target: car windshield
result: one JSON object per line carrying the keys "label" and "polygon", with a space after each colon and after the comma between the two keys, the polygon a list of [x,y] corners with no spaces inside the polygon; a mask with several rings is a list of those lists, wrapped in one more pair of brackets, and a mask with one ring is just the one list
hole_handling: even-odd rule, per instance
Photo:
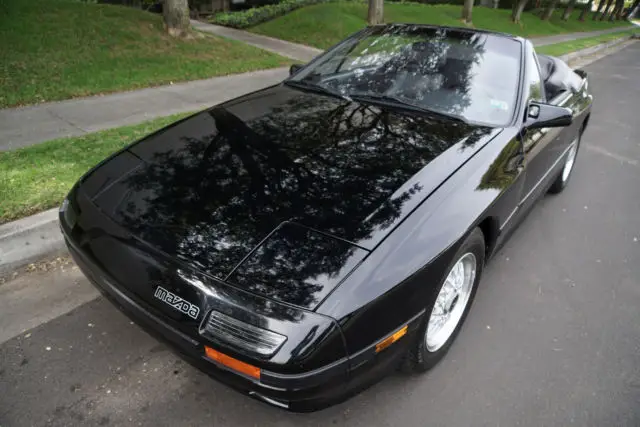
{"label": "car windshield", "polygon": [[358,101],[392,103],[473,122],[494,126],[503,126],[511,121],[518,90],[521,43],[507,37],[461,30],[402,25],[370,28],[340,44],[303,69],[288,80],[289,84],[318,90]]}

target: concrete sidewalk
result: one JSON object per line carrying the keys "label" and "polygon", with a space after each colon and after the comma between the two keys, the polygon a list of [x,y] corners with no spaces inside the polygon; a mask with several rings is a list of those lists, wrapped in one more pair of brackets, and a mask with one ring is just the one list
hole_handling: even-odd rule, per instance
{"label": "concrete sidewalk", "polygon": [[[258,89],[277,83],[287,76],[287,68],[274,69],[196,81],[94,97],[80,98],[19,108],[0,110],[0,152],[31,145],[60,137],[76,136],[109,128],[138,123],[158,117],[201,109]],[[319,49],[219,26],[193,21],[194,28],[221,36],[237,40],[304,62],[321,53]],[[533,41],[536,46],[595,36],[624,30],[628,28],[618,28],[600,31],[566,34],[535,39]]]}
{"label": "concrete sidewalk", "polygon": [[274,84],[280,81],[288,75],[287,67],[260,71],[126,92],[70,100],[12,109],[0,110],[0,152],[22,147],[57,138],[80,135],[110,128],[139,123],[155,118],[183,112],[195,111]]}
{"label": "concrete sidewalk", "polygon": [[191,24],[195,29],[222,37],[242,42],[298,61],[307,62],[324,51],[315,47],[294,43],[283,40],[217,25],[210,24],[195,20],[191,20]]}

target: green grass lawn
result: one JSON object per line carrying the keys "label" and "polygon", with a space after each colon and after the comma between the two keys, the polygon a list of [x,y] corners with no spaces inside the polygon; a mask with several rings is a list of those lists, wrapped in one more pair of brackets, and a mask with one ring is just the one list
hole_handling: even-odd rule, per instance
{"label": "green grass lawn", "polygon": [[33,146],[7,152],[0,152],[0,224],[56,206],[61,202],[72,186],[86,171],[110,154],[138,139],[188,114],[184,113],[154,120],[137,125],[117,128],[77,137],[57,139]]}
{"label": "green grass lawn", "polygon": [[618,33],[604,35],[566,42],[543,46],[536,48],[536,52],[554,56],[558,56],[590,47],[602,43],[616,39],[629,36],[634,33],[640,33],[637,29],[630,31],[626,31]]}
{"label": "green grass lawn", "polygon": [[[363,3],[347,2],[332,2],[301,8],[283,16],[251,28],[252,32],[322,48],[327,48],[360,29],[366,25],[367,5]],[[571,32],[592,31],[611,28],[617,26],[629,26],[629,22],[621,21],[613,23],[588,19],[583,22],[577,20],[580,11],[575,11],[568,21],[561,21],[562,8],[558,9],[550,21],[543,21],[537,16],[530,13],[524,13],[520,25],[510,22],[510,10],[476,7],[473,11],[473,27],[509,33],[529,37],[550,35]],[[461,5],[427,5],[412,3],[384,3],[385,22],[405,22],[459,26],[463,25],[460,19]]]}
{"label": "green grass lawn", "polygon": [[157,85],[287,65],[290,60],[248,45],[208,35],[188,41],[173,39],[164,34],[161,16],[128,7],[86,3],[70,0],[0,0],[0,108]]}

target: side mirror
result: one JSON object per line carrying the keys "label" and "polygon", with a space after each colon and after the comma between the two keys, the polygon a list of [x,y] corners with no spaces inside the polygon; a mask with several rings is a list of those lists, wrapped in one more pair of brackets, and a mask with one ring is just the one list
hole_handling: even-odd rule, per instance
{"label": "side mirror", "polygon": [[303,68],[304,66],[303,64],[299,64],[295,63],[290,66],[289,74],[290,76],[296,74],[299,70]]}
{"label": "side mirror", "polygon": [[567,108],[533,101],[529,103],[525,125],[528,128],[533,129],[537,128],[560,127],[569,126],[572,122],[573,118],[572,111]]}

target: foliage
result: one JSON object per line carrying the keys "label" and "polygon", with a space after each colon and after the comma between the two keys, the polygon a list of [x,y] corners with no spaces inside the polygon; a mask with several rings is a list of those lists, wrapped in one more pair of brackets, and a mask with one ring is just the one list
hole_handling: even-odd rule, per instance
{"label": "foliage", "polygon": [[33,146],[7,152],[0,152],[0,224],[50,208],[59,204],[75,182],[89,169],[107,156],[149,133],[169,124],[188,114],[184,113],[154,120],[137,125],[118,128],[77,137],[57,139]]}
{"label": "foliage", "polygon": [[212,18],[211,22],[220,25],[236,28],[247,28],[271,20],[301,7],[328,1],[326,0],[282,0],[281,2],[253,8],[241,11],[221,13],[217,14]]}
{"label": "foliage", "polygon": [[208,35],[188,40],[177,40],[165,35],[161,16],[130,7],[51,0],[0,0],[0,108],[151,86],[288,65],[290,60],[243,43]]}
{"label": "foliage", "polygon": [[[250,28],[252,32],[321,48],[327,48],[366,26],[367,7],[365,3],[344,1],[324,3],[301,8],[286,15]],[[520,24],[510,22],[511,10],[478,7],[473,10],[473,24],[475,28],[485,29],[529,37],[606,29],[618,26],[629,26],[629,22],[587,21],[581,22],[576,19],[580,12],[574,10],[571,18],[567,21],[561,20],[562,10],[556,11],[549,21],[543,21],[537,16],[531,13],[523,13]],[[460,19],[460,5],[428,5],[412,3],[395,3],[385,3],[385,21],[390,22],[407,22],[454,26],[462,26]]]}

